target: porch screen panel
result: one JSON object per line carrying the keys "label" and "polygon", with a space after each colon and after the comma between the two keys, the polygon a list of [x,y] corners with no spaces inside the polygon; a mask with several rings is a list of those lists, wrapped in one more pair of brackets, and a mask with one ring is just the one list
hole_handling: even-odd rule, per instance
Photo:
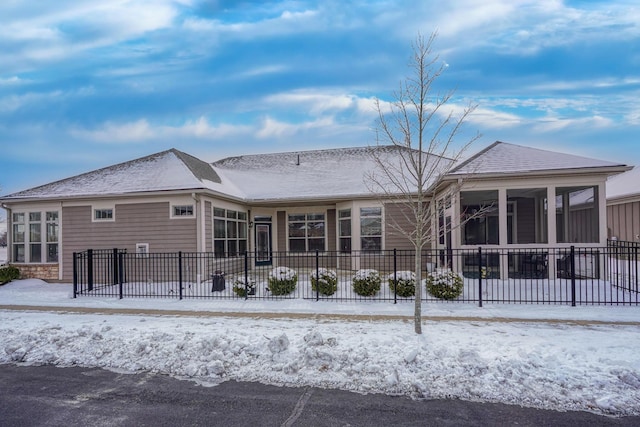
{"label": "porch screen panel", "polygon": [[525,244],[548,243],[547,188],[531,188],[529,189],[511,189],[507,190],[507,222],[508,244]]}
{"label": "porch screen panel", "polygon": [[461,236],[463,245],[499,244],[499,217],[498,194],[498,190],[490,190],[486,191],[463,191],[460,193],[461,197],[461,209],[462,231]]}
{"label": "porch screen panel", "polygon": [[556,188],[556,219],[557,243],[596,243],[599,239],[599,229],[598,188],[594,186],[585,186],[583,187],[560,187]]}

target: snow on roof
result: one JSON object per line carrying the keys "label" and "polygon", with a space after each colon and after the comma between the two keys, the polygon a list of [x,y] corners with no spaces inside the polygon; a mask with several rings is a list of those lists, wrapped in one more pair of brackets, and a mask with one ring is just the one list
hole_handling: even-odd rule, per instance
{"label": "snow on roof", "polygon": [[120,194],[141,192],[204,188],[206,184],[222,183],[220,179],[210,165],[192,156],[173,149],[145,157],[111,166],[12,194],[5,197],[7,199],[69,197]]}
{"label": "snow on roof", "polygon": [[452,170],[451,175],[474,174],[506,174],[553,170],[561,170],[624,166],[624,165],[610,162],[562,153],[528,147],[497,141],[491,145],[470,158]]}
{"label": "snow on roof", "polygon": [[336,198],[371,194],[365,179],[368,172],[374,171],[377,166],[372,155],[373,150],[389,164],[397,163],[400,157],[399,147],[387,146],[379,146],[292,152],[231,157],[213,163],[214,169],[223,177],[229,180],[242,189],[246,198],[254,201],[265,200],[279,200],[313,198]]}
{"label": "snow on roof", "polygon": [[631,196],[640,195],[640,168],[634,168],[634,169],[612,177],[606,182],[606,194],[608,199]]}

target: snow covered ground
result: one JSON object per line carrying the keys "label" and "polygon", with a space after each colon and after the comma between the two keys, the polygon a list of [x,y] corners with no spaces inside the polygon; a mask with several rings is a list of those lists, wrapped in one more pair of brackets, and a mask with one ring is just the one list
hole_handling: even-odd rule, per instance
{"label": "snow covered ground", "polygon": [[[298,300],[266,301],[80,298],[72,299],[71,285],[49,284],[36,280],[22,280],[0,287],[0,304],[56,306],[70,307],[67,312],[52,312],[0,310],[0,363],[51,364],[61,366],[90,366],[128,372],[151,371],[191,379],[210,386],[226,380],[255,381],[272,384],[337,388],[367,393],[382,393],[424,398],[449,397],[563,410],[583,410],[612,415],[640,415],[640,307],[581,307],[521,305],[485,305],[432,303],[424,305],[425,322],[423,336],[415,336],[410,318],[414,305],[364,302],[335,303]],[[72,310],[89,307],[99,310],[126,309],[180,310],[182,315],[78,313]],[[370,319],[340,317],[345,314],[408,316],[404,319]],[[308,315],[298,318],[271,316],[265,313],[300,313]],[[202,310],[222,313],[216,316],[203,316]],[[251,313],[244,317],[235,316],[237,312]]]}

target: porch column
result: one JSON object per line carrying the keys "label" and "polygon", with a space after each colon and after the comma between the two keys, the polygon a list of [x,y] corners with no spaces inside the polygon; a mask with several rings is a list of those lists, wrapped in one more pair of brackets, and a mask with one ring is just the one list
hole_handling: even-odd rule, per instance
{"label": "porch column", "polygon": [[[548,233],[547,238],[549,248],[557,248],[557,236],[556,213],[556,188],[553,184],[547,187],[547,213]],[[555,253],[549,253],[548,260],[548,273],[550,279],[556,277],[556,267],[557,265]]]}
{"label": "porch column", "polygon": [[[507,191],[505,188],[499,188],[498,191],[499,226],[499,246],[501,251],[504,251],[508,246],[508,226]],[[508,256],[504,255],[499,256],[500,280],[508,280]]]}

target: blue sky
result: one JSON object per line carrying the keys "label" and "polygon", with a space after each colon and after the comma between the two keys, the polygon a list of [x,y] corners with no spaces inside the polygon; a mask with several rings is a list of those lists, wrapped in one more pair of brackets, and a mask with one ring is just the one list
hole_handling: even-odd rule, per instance
{"label": "blue sky", "polygon": [[637,1],[468,0],[444,2],[414,1],[167,1],[60,0],[55,2],[9,1],[0,4],[0,194],[6,194],[174,147],[209,161],[240,154],[368,145],[374,143],[375,114],[372,99],[391,100],[391,93],[405,76],[412,43],[418,33],[428,36],[435,29],[439,35],[434,48],[448,68],[438,83],[438,90],[457,89],[451,107],[477,102],[478,108],[466,127],[483,135],[473,152],[497,140],[631,164],[640,164],[640,11]]}

